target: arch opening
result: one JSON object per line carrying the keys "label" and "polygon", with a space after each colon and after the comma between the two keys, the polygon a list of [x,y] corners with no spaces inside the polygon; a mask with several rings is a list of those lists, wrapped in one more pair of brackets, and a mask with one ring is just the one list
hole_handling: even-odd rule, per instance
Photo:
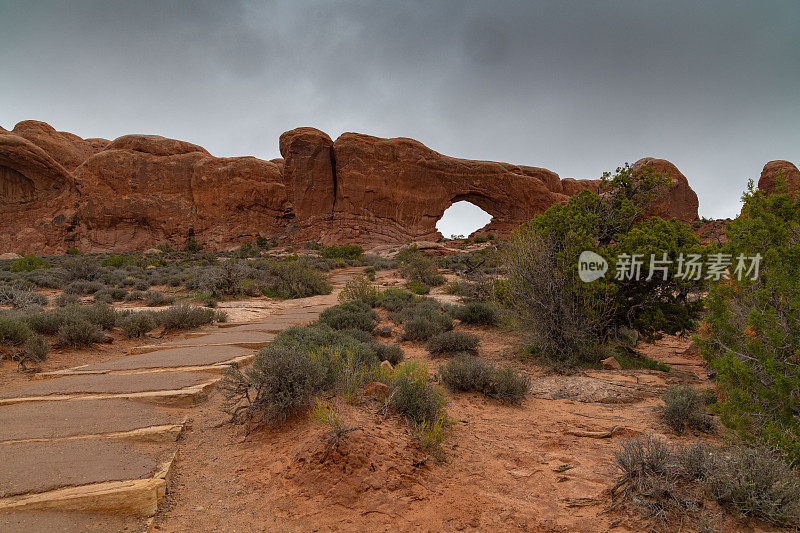
{"label": "arch opening", "polygon": [[452,203],[444,212],[436,224],[436,229],[446,238],[461,238],[470,236],[474,232],[483,228],[490,223],[493,216],[470,201],[464,200],[459,200]]}

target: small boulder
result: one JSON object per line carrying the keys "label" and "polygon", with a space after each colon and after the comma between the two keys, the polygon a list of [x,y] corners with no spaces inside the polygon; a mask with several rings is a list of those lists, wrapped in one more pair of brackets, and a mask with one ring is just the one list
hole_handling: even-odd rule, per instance
{"label": "small boulder", "polygon": [[393,331],[392,326],[389,325],[385,325],[385,326],[378,328],[377,333],[382,337],[391,337]]}
{"label": "small boulder", "polygon": [[392,364],[388,361],[387,362],[386,360],[381,362],[380,367],[383,369],[390,370],[394,369],[393,368]]}
{"label": "small boulder", "polygon": [[609,357],[602,360],[601,363],[603,369],[614,370],[621,370],[622,368],[619,362],[613,357]]}
{"label": "small boulder", "polygon": [[371,382],[364,387],[364,396],[371,397],[384,398],[388,396],[388,392],[389,388],[386,384],[379,382]]}
{"label": "small boulder", "polygon": [[22,257],[18,254],[11,252],[6,253],[0,254],[0,260],[16,260]]}
{"label": "small boulder", "polygon": [[152,248],[145,250],[143,253],[147,255],[155,254],[159,254],[163,252],[162,251],[156,248]]}

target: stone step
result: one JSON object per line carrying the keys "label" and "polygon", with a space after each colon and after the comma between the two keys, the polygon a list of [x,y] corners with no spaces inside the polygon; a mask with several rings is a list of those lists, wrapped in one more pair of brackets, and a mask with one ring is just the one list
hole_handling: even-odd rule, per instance
{"label": "stone step", "polygon": [[208,392],[221,377],[201,372],[176,371],[167,373],[98,374],[75,375],[40,381],[21,389],[0,394],[0,405],[36,401],[55,401],[81,398],[86,399],[126,398],[148,402],[179,407],[193,405],[205,399]]}
{"label": "stone step", "polygon": [[224,365],[232,363],[241,364],[251,359],[254,355],[254,350],[230,345],[222,346],[206,346],[172,347],[136,354],[119,359],[52,372],[37,374],[37,377],[84,374],[125,373],[141,371],[178,370],[189,368],[193,370],[214,367],[209,370],[219,371],[219,365]]}
{"label": "stone step", "polygon": [[154,443],[138,443],[109,439],[55,441],[6,443],[0,446],[4,459],[0,465],[0,503],[14,496],[37,494],[64,488],[116,481],[125,481],[152,478],[161,470],[165,461],[173,461],[174,445]]}
{"label": "stone step", "polygon": [[0,406],[0,444],[17,441],[73,439],[97,437],[102,438],[121,438],[150,441],[165,440],[175,440],[183,426],[188,411],[180,409],[170,409],[122,399],[111,398],[103,400],[68,400],[56,402],[29,402]]}
{"label": "stone step", "polygon": [[22,511],[10,511],[0,512],[0,531],[7,533],[39,533],[43,532],[76,533],[141,532],[148,531],[148,518],[136,516],[94,512],[90,513],[52,510],[32,511]]}

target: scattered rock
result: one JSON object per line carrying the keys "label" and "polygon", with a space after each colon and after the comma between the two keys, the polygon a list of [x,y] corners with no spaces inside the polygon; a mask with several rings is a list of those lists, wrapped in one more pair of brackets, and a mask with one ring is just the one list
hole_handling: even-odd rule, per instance
{"label": "scattered rock", "polygon": [[637,402],[649,397],[653,397],[662,393],[665,388],[637,384],[633,383],[616,382],[604,379],[592,378],[584,376],[551,376],[534,380],[531,385],[530,393],[534,398],[550,399],[554,400],[565,399],[587,403],[593,402],[610,404],[629,403]]}
{"label": "scattered rock", "polygon": [[12,252],[8,252],[6,253],[0,254],[0,260],[15,260],[20,258],[22,257],[18,254]]}
{"label": "scattered rock", "polygon": [[603,369],[616,370],[621,370],[622,368],[620,364],[615,357],[609,357],[602,360],[601,363]]}
{"label": "scattered rock", "polygon": [[393,368],[392,364],[388,361],[382,361],[380,365],[381,368],[383,369],[392,370]]}
{"label": "scattered rock", "polygon": [[146,250],[143,253],[147,255],[154,254],[158,254],[162,253],[162,251],[156,248],[150,248]]}
{"label": "scattered rock", "polygon": [[[388,396],[388,392],[389,388],[386,384],[379,382],[371,382],[364,387],[364,396],[371,397],[384,398]],[[385,364],[389,362],[384,361]]]}

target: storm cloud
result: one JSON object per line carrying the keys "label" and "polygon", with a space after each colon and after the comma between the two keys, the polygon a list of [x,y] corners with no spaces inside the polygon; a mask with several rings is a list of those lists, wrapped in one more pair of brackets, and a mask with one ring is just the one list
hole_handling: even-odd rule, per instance
{"label": "storm cloud", "polygon": [[9,128],[23,119],[37,119],[82,136],[114,138],[127,133],[153,133],[198,143],[217,156],[252,155],[264,158],[278,157],[277,139],[282,132],[301,125],[319,127],[334,138],[347,130],[387,137],[412,137],[445,155],[544,166],[566,177],[595,178],[625,162],[648,156],[670,159],[687,177],[700,198],[700,215],[715,218],[736,216],[748,178],[756,178],[765,162],[781,158],[800,164],[800,2],[673,1],[421,2],[276,1],[264,2],[75,1],[67,2],[0,2],[0,125]]}

